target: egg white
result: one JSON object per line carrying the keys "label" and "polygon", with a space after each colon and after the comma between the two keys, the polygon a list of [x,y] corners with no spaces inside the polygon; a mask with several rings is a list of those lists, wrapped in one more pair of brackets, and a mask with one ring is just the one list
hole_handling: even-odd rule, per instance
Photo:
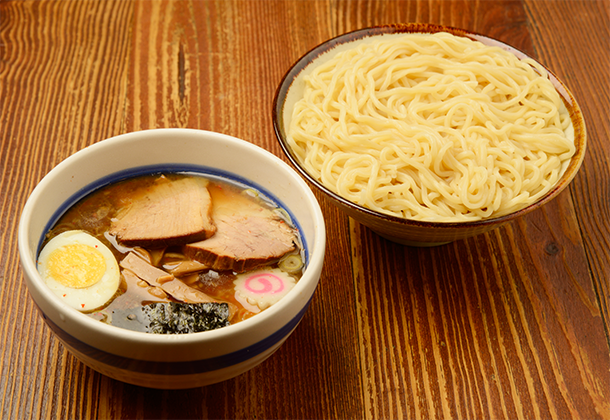
{"label": "egg white", "polygon": [[[109,301],[115,295],[120,283],[120,272],[118,264],[110,249],[97,239],[84,231],[74,230],[65,232],[55,237],[46,244],[39,256],[37,263],[38,271],[49,288],[68,305],[82,312],[87,312],[99,308]],[[68,245],[77,245],[90,247],[96,255],[101,256],[105,265],[103,273],[96,282],[86,287],[73,287],[63,284],[54,277],[49,267],[49,261],[54,252],[67,252]],[[80,268],[87,270],[88,266]]]}

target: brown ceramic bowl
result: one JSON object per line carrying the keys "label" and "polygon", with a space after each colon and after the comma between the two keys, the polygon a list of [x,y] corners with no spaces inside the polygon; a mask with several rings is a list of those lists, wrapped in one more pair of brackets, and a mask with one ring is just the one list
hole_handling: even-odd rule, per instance
{"label": "brown ceramic bowl", "polygon": [[583,161],[586,147],[586,130],[582,113],[573,95],[559,79],[549,71],[550,79],[562,98],[571,116],[575,133],[576,152],[565,172],[553,189],[538,201],[514,213],[494,218],[468,222],[426,222],[386,215],[360,206],[330,191],[304,169],[287,143],[286,128],[291,117],[292,109],[290,95],[293,89],[297,90],[304,70],[311,66],[315,66],[320,56],[342,45],[368,37],[398,33],[425,33],[448,32],[458,36],[464,36],[488,45],[498,46],[522,58],[528,57],[524,53],[504,43],[486,36],[455,28],[428,24],[396,24],[363,29],[338,36],[319,45],[307,53],[297,61],[284,77],[276,92],[273,107],[273,122],[276,135],[285,154],[302,176],[320,190],[336,205],[350,217],[387,239],[402,244],[414,246],[429,246],[438,245],[470,237],[489,231],[526,214],[548,203],[565,189],[576,175]]}

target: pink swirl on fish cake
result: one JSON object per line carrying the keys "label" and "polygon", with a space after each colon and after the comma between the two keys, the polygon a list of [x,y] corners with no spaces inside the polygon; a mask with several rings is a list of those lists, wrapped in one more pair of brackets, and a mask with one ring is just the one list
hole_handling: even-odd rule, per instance
{"label": "pink swirl on fish cake", "polygon": [[282,292],[285,288],[283,279],[271,273],[260,273],[262,274],[257,274],[250,277],[245,280],[244,287],[248,292],[259,294],[274,294]]}

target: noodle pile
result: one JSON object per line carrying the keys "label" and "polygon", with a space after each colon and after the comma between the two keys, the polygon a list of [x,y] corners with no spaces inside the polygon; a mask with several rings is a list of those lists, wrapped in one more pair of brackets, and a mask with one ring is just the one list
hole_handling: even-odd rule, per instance
{"label": "noodle pile", "polygon": [[559,179],[575,151],[572,125],[568,112],[543,67],[532,60],[520,60],[514,55],[501,49],[447,33],[389,36],[342,51],[306,75],[304,95],[296,102],[288,128],[288,142],[306,170],[331,191],[357,204],[385,214],[417,220],[448,222],[472,221],[508,214],[538,200],[550,190]]}

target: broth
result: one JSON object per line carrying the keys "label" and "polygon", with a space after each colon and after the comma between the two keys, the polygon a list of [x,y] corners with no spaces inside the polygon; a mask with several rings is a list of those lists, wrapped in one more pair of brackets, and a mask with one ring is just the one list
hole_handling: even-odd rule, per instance
{"label": "broth", "polygon": [[[254,189],[226,178],[188,173],[159,173],[126,179],[106,186],[89,194],[70,208],[47,234],[43,248],[59,235],[76,231],[84,231],[98,240],[110,250],[120,268],[119,286],[112,298],[101,306],[86,311],[85,304],[77,308],[90,317],[115,326],[140,331],[151,332],[142,320],[142,308],[155,303],[179,303],[183,309],[188,305],[206,306],[206,295],[216,308],[222,302],[222,310],[228,312],[227,325],[248,319],[275,302],[276,297],[269,303],[270,292],[263,296],[263,288],[290,288],[301,276],[305,258],[298,231],[285,210]],[[159,192],[160,186],[171,189],[180,182],[188,186],[191,192],[199,197],[199,186],[208,191],[211,202],[209,214],[214,232],[201,239],[203,233],[189,234],[183,239],[180,233],[163,239],[127,239],[127,228],[118,225],[135,218],[131,213],[140,207],[145,209],[144,219],[154,216],[154,228],[158,227],[158,213],[175,213],[176,209],[163,209],[159,200],[149,198],[159,196],[188,213],[192,213],[191,198],[167,196],[166,191]],[[260,239],[257,232],[249,233],[263,222],[261,231],[268,231],[266,222],[283,235],[294,235],[293,246],[281,248],[283,255],[279,256],[269,251],[270,256],[225,257],[214,244],[220,241],[226,248],[226,241],[246,248],[251,243],[274,243],[275,239]],[[192,223],[173,217],[167,225],[184,225],[189,229]],[[233,230],[244,236],[234,240],[228,237]],[[255,277],[259,278],[260,284],[247,283]],[[275,241],[287,245],[283,237]],[[190,217],[199,222],[200,214]],[[250,225],[240,224],[246,219]]]}

